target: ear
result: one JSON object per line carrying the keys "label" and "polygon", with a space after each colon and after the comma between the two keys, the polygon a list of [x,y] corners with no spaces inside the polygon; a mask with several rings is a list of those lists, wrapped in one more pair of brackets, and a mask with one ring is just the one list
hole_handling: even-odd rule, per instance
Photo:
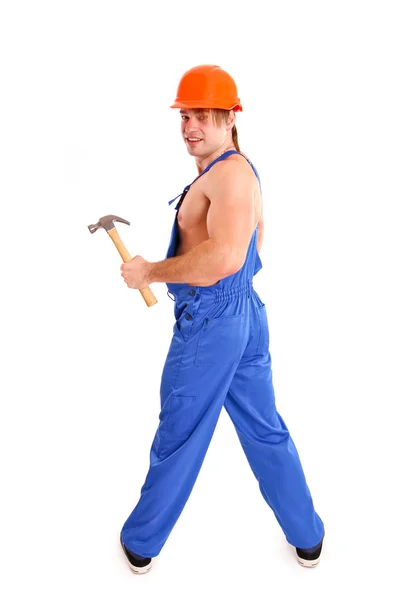
{"label": "ear", "polygon": [[236,115],[235,111],[231,110],[230,110],[228,118],[226,124],[226,130],[228,131],[232,129],[235,124],[236,120]]}

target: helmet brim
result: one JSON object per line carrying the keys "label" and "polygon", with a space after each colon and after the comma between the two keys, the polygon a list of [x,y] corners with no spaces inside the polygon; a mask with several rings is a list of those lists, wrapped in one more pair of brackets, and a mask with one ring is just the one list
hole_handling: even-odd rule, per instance
{"label": "helmet brim", "polygon": [[184,108],[193,109],[197,108],[202,109],[212,109],[233,110],[236,112],[243,111],[242,105],[240,103],[236,103],[230,106],[226,106],[223,102],[218,102],[218,100],[212,102],[200,101],[186,101],[184,102],[177,100],[169,108]]}

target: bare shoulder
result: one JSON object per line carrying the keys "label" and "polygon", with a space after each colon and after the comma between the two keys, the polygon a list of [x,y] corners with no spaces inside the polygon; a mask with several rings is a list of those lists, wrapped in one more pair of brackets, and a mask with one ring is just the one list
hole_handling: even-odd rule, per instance
{"label": "bare shoulder", "polygon": [[250,191],[259,184],[258,183],[251,166],[243,156],[236,155],[232,155],[224,160],[217,163],[210,169],[204,182],[204,193],[212,200],[213,193],[222,189],[229,191],[233,189],[240,190],[246,189]]}
{"label": "bare shoulder", "polygon": [[[243,156],[233,155],[215,164],[206,175],[209,175],[204,183],[203,192],[210,202],[210,210],[208,218],[209,232],[211,228],[211,222],[220,219],[225,228],[230,218],[242,223],[243,228],[248,229],[247,233],[252,232],[257,223],[262,219],[263,203],[259,183],[251,165]],[[263,225],[263,220],[260,224],[261,229]]]}

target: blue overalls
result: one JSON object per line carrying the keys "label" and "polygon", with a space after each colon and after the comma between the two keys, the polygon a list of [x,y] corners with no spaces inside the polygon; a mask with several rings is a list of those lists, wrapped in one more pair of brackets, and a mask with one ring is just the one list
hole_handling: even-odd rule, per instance
{"label": "blue overalls", "polygon": [[[159,554],[186,503],[197,478],[221,411],[224,406],[234,425],[241,444],[266,502],[272,510],[289,543],[298,548],[310,548],[317,545],[324,535],[324,526],[315,509],[295,445],[282,418],[276,410],[269,349],[269,332],[265,305],[252,286],[253,276],[263,267],[256,248],[258,224],[250,241],[245,263],[240,270],[211,286],[190,286],[186,284],[167,284],[168,292],[175,298],[173,336],[161,378],[161,408],[158,427],[150,450],[150,466],[138,503],[122,528],[121,539],[128,550],[145,557],[154,557]],[[174,256],[179,236],[176,212],[167,258]],[[237,151],[228,151],[210,164],[199,177],[216,163]],[[176,210],[190,186],[186,186]],[[257,177],[257,171],[248,160]]]}

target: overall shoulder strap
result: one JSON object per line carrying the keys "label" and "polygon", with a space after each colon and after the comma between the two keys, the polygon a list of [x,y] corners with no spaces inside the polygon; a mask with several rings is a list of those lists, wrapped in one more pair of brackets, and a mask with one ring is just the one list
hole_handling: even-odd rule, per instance
{"label": "overall shoulder strap", "polygon": [[203,175],[210,170],[213,165],[220,161],[225,159],[233,154],[240,154],[245,158],[252,168],[259,182],[261,190],[261,184],[259,175],[256,169],[249,159],[240,152],[236,150],[229,150],[224,153],[212,161],[192,182],[184,188],[183,192],[168,202],[169,205],[176,201],[180,196],[180,200],[175,208],[178,210],[185,196],[192,184],[196,181]]}

